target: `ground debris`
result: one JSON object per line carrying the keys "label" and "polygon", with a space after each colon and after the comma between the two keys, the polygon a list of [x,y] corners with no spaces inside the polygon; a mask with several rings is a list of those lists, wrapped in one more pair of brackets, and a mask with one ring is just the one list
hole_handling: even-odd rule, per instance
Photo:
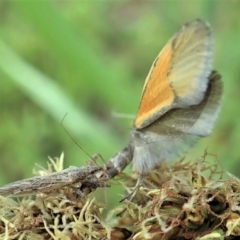
{"label": "ground debris", "polygon": [[[25,197],[17,200],[9,197],[0,196],[0,239],[100,239],[104,240],[111,239],[115,240],[132,239],[182,239],[233,239],[240,235],[240,180],[224,172],[216,159],[206,154],[195,162],[179,161],[171,165],[166,163],[148,174],[132,201],[126,200],[111,210],[107,205],[97,201],[88,194],[96,188],[109,185],[108,177],[103,174],[104,168],[99,167],[95,169],[81,180],[80,189],[78,183],[71,184],[46,192],[38,192],[35,197]],[[136,183],[136,175],[120,173],[114,180],[125,186],[126,192],[131,192]],[[102,209],[108,209],[108,217],[102,214]],[[94,184],[98,178],[98,186],[91,183],[91,176],[95,176],[93,182]],[[83,188],[83,182],[87,183]]]}

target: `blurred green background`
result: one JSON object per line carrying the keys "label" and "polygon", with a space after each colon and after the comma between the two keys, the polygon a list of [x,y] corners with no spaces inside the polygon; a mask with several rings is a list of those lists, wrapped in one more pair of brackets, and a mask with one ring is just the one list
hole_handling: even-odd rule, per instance
{"label": "blurred green background", "polygon": [[[240,39],[240,20],[239,15],[240,1],[136,1],[75,1],[71,0],[61,1],[0,1],[0,146],[1,157],[0,164],[0,185],[31,176],[35,162],[46,167],[47,156],[60,156],[61,152],[65,152],[65,168],[71,165],[82,166],[89,158],[69,137],[64,131],[60,123],[67,112],[68,114],[63,123],[70,135],[91,155],[99,152],[106,161],[127,143],[133,118],[116,118],[112,113],[116,112],[134,115],[138,107],[143,83],[153,61],[166,42],[183,24],[196,18],[201,18],[210,22],[214,31],[215,41],[215,55],[214,68],[221,73],[224,83],[224,100],[221,114],[211,137],[200,141],[187,156],[194,159],[202,155],[205,149],[217,155],[225,169],[239,176],[240,146]],[[114,189],[114,194],[104,192],[104,197],[110,201],[114,197],[120,199],[119,191]]]}

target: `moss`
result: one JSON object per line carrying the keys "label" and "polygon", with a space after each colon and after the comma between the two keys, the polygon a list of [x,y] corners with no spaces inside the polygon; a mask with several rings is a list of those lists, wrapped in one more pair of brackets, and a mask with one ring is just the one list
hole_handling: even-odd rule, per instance
{"label": "moss", "polygon": [[[102,210],[108,207],[104,204],[89,196],[89,190],[84,194],[77,194],[78,184],[62,187],[49,194],[39,193],[34,197],[26,197],[19,199],[0,197],[0,239],[127,239],[220,239],[226,237],[240,236],[239,204],[240,188],[239,179],[232,176],[226,175],[219,165],[218,161],[206,154],[193,163],[181,160],[171,165],[163,164],[160,168],[153,171],[146,177],[143,184],[131,201],[125,200],[113,209],[108,209],[110,214],[106,217],[102,214]],[[136,184],[136,180],[133,175],[119,174],[118,181],[125,185],[126,191],[131,192]],[[62,170],[58,159],[57,164],[52,161],[55,170]],[[49,173],[49,169],[41,172],[41,174]]]}

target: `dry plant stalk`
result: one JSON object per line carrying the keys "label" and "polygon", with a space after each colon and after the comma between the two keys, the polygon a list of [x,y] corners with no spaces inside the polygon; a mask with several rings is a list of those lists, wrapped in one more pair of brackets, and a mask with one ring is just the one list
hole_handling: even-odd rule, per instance
{"label": "dry plant stalk", "polygon": [[[240,235],[240,210],[239,206],[240,198],[240,180],[230,175],[225,179],[223,177],[224,173],[216,160],[206,154],[194,163],[179,161],[171,165],[165,164],[148,174],[144,181],[144,185],[139,190],[131,202],[125,201],[115,208],[109,210],[109,217],[104,217],[101,210],[108,207],[88,196],[89,192],[100,186],[107,186],[108,178],[103,174],[104,168],[97,169],[87,177],[81,180],[80,183],[75,183],[55,189],[49,193],[37,193],[35,198],[27,197],[16,199],[0,196],[0,239],[64,239],[74,240],[79,239],[111,239],[115,240],[130,239],[203,239],[233,239]],[[136,182],[132,175],[120,174],[118,181],[123,184],[128,192],[132,191]],[[98,179],[101,185],[86,184],[91,178]],[[62,158],[56,164],[52,161],[55,170],[61,170]],[[79,184],[82,188],[82,181],[85,181],[85,187],[79,190]],[[47,171],[40,172],[46,174],[52,171],[49,167]]]}

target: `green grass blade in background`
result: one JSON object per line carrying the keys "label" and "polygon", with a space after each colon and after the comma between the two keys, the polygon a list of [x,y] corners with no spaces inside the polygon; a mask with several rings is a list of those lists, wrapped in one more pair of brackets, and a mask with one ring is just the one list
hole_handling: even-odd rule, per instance
{"label": "green grass blade in background", "polygon": [[117,139],[109,132],[109,128],[95,120],[93,116],[91,116],[83,110],[81,111],[75,107],[71,100],[66,95],[62,89],[57,84],[48,77],[34,68],[19,57],[12,51],[0,40],[0,50],[1,54],[0,63],[0,68],[11,77],[11,78],[18,86],[27,95],[38,105],[58,122],[60,123],[66,113],[70,111],[70,116],[64,121],[64,125],[71,134],[82,136],[86,141],[89,140],[89,136],[94,136],[94,140],[91,141],[94,148],[97,149],[100,141],[103,148],[108,148],[110,143],[114,145],[120,145]]}
{"label": "green grass blade in background", "polygon": [[[119,92],[119,85],[123,89],[126,96],[130,96],[134,89],[130,84],[130,73],[125,71],[124,72],[116,74],[116,70],[111,67],[111,62],[106,61],[103,57],[104,51],[100,56],[94,50],[94,46],[89,45],[85,36],[84,30],[86,31],[85,25],[77,34],[66,18],[57,11],[57,7],[49,1],[13,1],[14,4],[24,17],[28,18],[34,30],[38,32],[58,55],[62,58],[73,72],[76,78],[81,84],[81,88],[79,91],[82,97],[83,101],[89,97],[89,95],[93,95],[102,96],[101,100],[105,105],[105,107],[111,107],[117,105],[119,101],[116,98],[116,93]],[[130,111],[133,109],[126,100],[121,103],[122,108],[126,111]],[[86,24],[83,22],[79,22],[80,26]],[[107,88],[109,94],[105,94]],[[135,99],[133,101],[138,102]]]}

